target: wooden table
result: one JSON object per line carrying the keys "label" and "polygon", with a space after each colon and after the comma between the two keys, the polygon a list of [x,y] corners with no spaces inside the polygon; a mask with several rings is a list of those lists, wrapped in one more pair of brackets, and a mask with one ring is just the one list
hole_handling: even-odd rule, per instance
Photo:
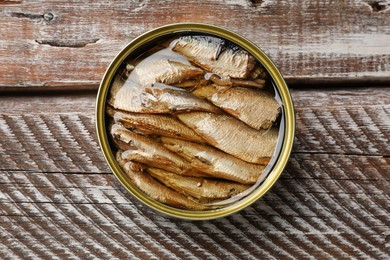
{"label": "wooden table", "polygon": [[[0,0],[0,259],[73,258],[115,258],[174,259],[178,258],[221,259],[361,258],[386,259],[390,257],[390,46],[390,2],[381,0],[355,1],[298,1],[274,0],[254,1],[242,0],[208,1],[82,1],[48,0],[42,1]],[[148,209],[126,193],[109,170],[99,149],[95,130],[94,107],[98,84],[107,66],[116,53],[137,35],[161,25],[181,21],[205,22],[226,27],[242,34],[257,44],[273,59],[284,75],[291,89],[297,116],[295,147],[287,167],[275,186],[258,202],[237,214],[213,221],[191,222],[168,218]]]}

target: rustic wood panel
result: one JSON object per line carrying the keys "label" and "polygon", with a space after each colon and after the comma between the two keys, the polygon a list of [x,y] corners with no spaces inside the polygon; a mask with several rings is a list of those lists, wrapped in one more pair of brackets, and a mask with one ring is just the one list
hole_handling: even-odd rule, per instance
{"label": "rustic wood panel", "polygon": [[145,207],[127,193],[110,173],[98,148],[94,120],[95,93],[65,94],[7,95],[0,98],[0,258],[4,259],[45,257],[50,258],[119,258],[132,257],[146,259],[168,258],[173,259],[191,258],[210,259],[231,258],[270,259],[321,258],[338,259],[347,257],[385,259],[390,255],[390,208],[389,204],[390,164],[389,149],[387,145],[390,135],[389,105],[390,93],[384,88],[369,87],[355,90],[347,89],[296,89],[292,90],[297,114],[297,136],[293,153],[289,162],[279,181],[261,200],[237,214],[222,219],[203,222],[189,222],[164,217]]}
{"label": "rustic wood panel", "polygon": [[[30,170],[46,172],[109,172],[99,148],[95,132],[94,109],[94,95],[83,94],[79,99],[75,96],[40,96],[26,97],[8,96],[3,98],[1,103],[0,124],[1,137],[0,142],[0,158],[2,162],[0,169],[9,169]],[[297,129],[294,149],[294,153],[312,153],[364,155],[371,156],[390,156],[389,142],[390,134],[390,105],[387,101],[390,93],[381,88],[373,89],[370,96],[365,91],[361,93],[345,89],[343,96],[344,104],[341,98],[335,98],[333,93],[317,91],[318,98],[313,97],[313,105],[309,105],[308,90],[293,90],[297,121]]]}
{"label": "rustic wood panel", "polygon": [[[390,26],[389,5],[387,1],[329,1],[289,1],[283,0],[259,1],[237,0],[203,1],[75,1],[18,1],[0,1],[0,72],[0,86],[3,90],[18,87],[36,87],[44,89],[48,87],[96,88],[105,69],[116,53],[130,41],[145,31],[164,24],[187,21],[204,22],[226,27],[242,34],[263,48],[275,62],[289,82],[301,83],[304,79],[307,87],[310,82],[339,82],[343,80],[349,80],[353,82],[389,82],[390,78]],[[221,14],[230,18],[221,20]]]}
{"label": "rustic wood panel", "polygon": [[[390,115],[390,29],[390,1],[375,0],[343,1],[229,0],[207,1],[106,1],[0,0],[0,259],[124,259],[350,259],[390,259],[390,253]],[[163,216],[149,209],[128,194],[111,173],[99,151],[95,128],[94,110],[96,95],[95,91],[106,67],[118,51],[138,35],[160,25],[183,21],[206,22],[229,28],[251,39],[268,53],[293,87],[292,94],[296,111],[297,129],[294,149],[286,168],[278,181],[263,198],[241,212],[222,219],[201,222],[183,221]]]}
{"label": "rustic wood panel", "polygon": [[[123,257],[133,255],[142,258],[183,258],[188,257],[211,258],[222,257],[255,258],[268,256],[276,258],[325,257],[334,258],[347,257],[368,257],[384,259],[389,252],[388,242],[390,218],[389,213],[390,209],[387,203],[389,196],[388,190],[389,180],[378,180],[382,189],[364,193],[354,180],[335,180],[297,179],[293,182],[288,178],[281,178],[271,191],[262,199],[240,213],[223,219],[206,222],[185,222],[165,217],[151,211],[127,195],[111,175],[101,174],[88,175],[74,174],[27,172],[1,172],[0,187],[3,193],[0,198],[1,240],[8,250],[1,250],[4,258],[19,254],[23,258],[36,256],[57,257]],[[302,171],[289,164],[288,171]]]}
{"label": "rustic wood panel", "polygon": [[[0,115],[0,121],[2,138],[0,142],[0,155],[3,163],[0,167],[4,169],[11,169],[15,167],[21,170],[39,170],[47,172],[72,171],[94,172],[108,169],[98,148],[93,115],[76,114],[68,114],[12,115]],[[389,120],[382,120],[389,117],[389,106],[379,107],[344,108],[341,113],[336,109],[326,108],[314,110],[305,109],[301,110],[297,109],[297,128],[294,152],[303,153],[326,153],[355,154],[383,156],[390,156],[389,146],[390,126]],[[351,113],[356,117],[348,117]]]}
{"label": "rustic wood panel", "polygon": [[[109,172],[108,168],[99,149],[95,132],[94,109],[94,94],[84,94],[79,97],[72,95],[68,96],[9,96],[2,98],[0,117],[0,158],[2,162],[0,169],[15,169],[27,171],[56,172]],[[390,137],[390,116],[389,92],[383,93],[383,89],[373,89],[373,96],[369,95],[364,91],[360,93],[355,91],[345,90],[343,95],[334,98],[334,93],[325,95],[319,88],[317,91],[293,90],[297,121],[296,139],[294,149],[294,153],[313,153],[363,155],[376,156],[390,156],[390,148],[388,144]],[[309,99],[308,91],[314,96]],[[313,105],[306,105],[313,100]]]}
{"label": "rustic wood panel", "polygon": [[[49,92],[29,92],[22,94],[18,93],[2,94],[1,96],[0,111],[4,114],[11,114],[15,115],[28,113],[31,114],[48,113],[63,114],[76,112],[85,113],[89,115],[94,113],[96,98],[96,92],[92,91],[82,92],[77,92],[61,91],[59,92],[51,91]],[[361,87],[352,89],[348,87],[343,87],[343,85],[339,85],[332,88],[313,87],[310,89],[295,88],[290,90],[293,101],[296,108],[311,108],[334,107],[341,107],[371,106],[388,105],[390,98],[390,86],[378,87],[379,86]]]}

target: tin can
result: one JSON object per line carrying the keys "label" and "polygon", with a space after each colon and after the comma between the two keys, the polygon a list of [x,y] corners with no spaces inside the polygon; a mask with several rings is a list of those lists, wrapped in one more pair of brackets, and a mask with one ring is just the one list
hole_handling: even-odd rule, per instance
{"label": "tin can", "polygon": [[[130,42],[114,59],[108,67],[99,86],[96,105],[96,123],[98,138],[101,149],[108,164],[114,174],[121,184],[135,197],[143,203],[161,213],[174,217],[190,220],[205,220],[223,217],[239,211],[250,205],[263,196],[273,185],[277,180],[282,172],[287,162],[291,152],[295,133],[295,118],[292,100],[286,84],[280,72],[271,60],[263,51],[250,41],[239,35],[227,29],[206,24],[196,23],[178,23],[160,27],[145,33]],[[242,199],[228,206],[218,209],[199,211],[184,210],[167,206],[152,199],[146,195],[131,183],[117,163],[109,142],[108,133],[106,128],[107,120],[105,113],[106,105],[106,101],[111,83],[115,74],[126,58],[130,55],[136,56],[141,54],[150,48],[157,42],[178,35],[194,34],[195,33],[218,37],[229,41],[239,46],[250,53],[261,63],[268,73],[277,92],[281,102],[282,116],[280,124],[283,134],[279,139],[276,154],[272,163],[268,165],[262,176],[261,182],[252,192]]]}

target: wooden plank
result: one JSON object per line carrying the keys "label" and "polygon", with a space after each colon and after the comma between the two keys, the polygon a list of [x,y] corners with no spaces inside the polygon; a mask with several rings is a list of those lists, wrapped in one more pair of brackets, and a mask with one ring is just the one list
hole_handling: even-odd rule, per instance
{"label": "wooden plank", "polygon": [[[2,203],[54,203],[58,204],[93,203],[99,204],[104,203],[127,203],[127,201],[120,198],[116,197],[118,188],[113,186],[117,185],[116,180],[114,185],[111,174],[95,174],[91,176],[83,174],[53,173],[26,172],[18,171],[2,171],[0,179],[0,186],[3,193],[0,198]],[[346,195],[366,199],[371,197],[383,202],[386,197],[386,185],[389,185],[390,179],[383,178],[378,180],[338,179],[292,178],[281,177],[280,183],[274,187],[274,191],[281,193],[289,191],[304,193],[324,193],[343,196]],[[291,164],[285,171],[298,171]],[[390,208],[390,206],[383,205],[383,209]],[[389,161],[383,165],[389,167]],[[307,171],[302,174],[309,174]],[[305,188],[298,189],[300,186]],[[325,170],[323,173],[328,174]]]}
{"label": "wooden plank", "polygon": [[[22,95],[15,93],[5,94],[1,95],[0,110],[3,114],[14,115],[30,113],[31,114],[47,113],[64,114],[76,112],[89,114],[94,113],[96,98],[97,94],[93,91],[83,92],[74,92],[64,91],[56,92],[51,91],[49,92],[33,92]],[[371,106],[388,105],[390,97],[390,86],[381,87],[375,86],[354,88],[353,89],[340,85],[333,88],[324,88],[314,87],[310,89],[295,88],[290,90],[294,105],[297,109],[310,108],[335,107],[342,107]]]}
{"label": "wooden plank", "polygon": [[[100,257],[124,257],[130,254],[143,258],[169,257],[174,258],[197,257],[217,258],[226,257],[263,257],[268,255],[275,258],[285,257],[290,258],[327,256],[331,258],[348,257],[364,257],[383,258],[389,253],[386,243],[390,230],[389,207],[387,203],[390,194],[387,189],[390,180],[379,180],[379,189],[366,193],[361,190],[365,183],[351,180],[297,179],[293,182],[288,178],[281,178],[270,192],[252,206],[235,215],[223,219],[206,222],[185,222],[161,216],[150,210],[125,193],[111,175],[101,174],[92,175],[28,172],[1,172],[0,186],[2,193],[0,200],[0,238],[3,245],[7,246],[8,251],[1,251],[4,256],[18,254],[23,257],[31,256],[86,257],[93,255]],[[288,171],[302,171],[289,165]]]}
{"label": "wooden plank", "polygon": [[339,108],[319,108],[315,109],[311,108],[296,109],[297,120],[296,145],[293,151],[300,152],[316,152],[333,153],[362,154],[390,156],[390,150],[389,144],[390,136],[390,122],[389,118],[390,109],[389,105],[375,107],[365,106]]}
{"label": "wooden plank", "polygon": [[19,96],[11,95],[1,96],[0,109],[0,223],[0,258],[35,258],[39,257],[62,258],[126,258],[130,257],[151,259],[166,258],[172,259],[193,258],[209,259],[234,258],[326,258],[337,259],[346,257],[384,259],[390,254],[390,209],[389,204],[390,160],[388,147],[382,144],[383,139],[389,139],[389,92],[382,88],[371,87],[357,90],[293,89],[292,93],[297,113],[297,132],[296,145],[285,171],[274,187],[263,198],[239,213],[222,219],[203,222],[187,222],[165,217],[145,207],[127,193],[111,174],[98,148],[95,130],[94,113],[95,93]]}
{"label": "wooden plank", "polygon": [[[342,1],[337,3],[337,11],[332,1],[305,1],[293,2],[284,0],[262,1],[232,0],[206,1],[172,1],[168,4],[160,1],[89,1],[75,2],[46,0],[45,1],[1,1],[0,32],[3,37],[0,40],[0,85],[1,89],[33,87],[43,88],[60,86],[75,87],[79,89],[96,87],[109,63],[120,49],[137,36],[146,31],[155,27],[175,22],[193,21],[209,23],[225,27],[240,33],[260,46],[275,62],[289,82],[324,82],[328,83],[344,81],[361,82],[389,82],[390,69],[389,28],[388,4],[380,1]],[[220,19],[221,12],[230,19]]]}
{"label": "wooden plank", "polygon": [[[11,96],[3,97],[0,107],[0,131],[3,138],[0,139],[0,158],[2,162],[0,169],[14,169],[27,171],[58,172],[64,171],[71,172],[98,172],[107,173],[109,170],[99,149],[95,131],[94,108],[94,95],[83,94],[79,97],[75,96],[41,96],[23,97]],[[389,91],[383,94],[383,88],[373,89],[373,95],[366,95],[366,92],[346,91],[336,99],[332,94],[325,95],[320,89],[316,91],[294,90],[294,94],[297,123],[296,139],[294,149],[294,153],[308,153],[341,154],[378,156],[390,156],[389,142],[390,136],[390,106],[388,102]],[[308,93],[314,94],[309,99]]]}
{"label": "wooden plank", "polygon": [[333,154],[294,153],[293,152],[289,160],[287,169],[284,172],[283,178],[298,179],[312,179],[355,180],[370,181],[383,180],[390,180],[390,157],[355,155]]}
{"label": "wooden plank", "polygon": [[[386,180],[390,180],[390,160],[388,157],[384,158],[379,156],[336,155],[334,154],[315,154],[293,153],[290,158],[288,165],[281,178],[296,179],[316,179],[320,180],[324,179],[341,180],[371,181]],[[103,171],[96,172],[74,171],[69,167],[63,170],[65,172],[75,174],[88,174],[83,178],[89,178],[94,179],[94,174],[107,174],[111,173],[106,165]],[[2,173],[11,173],[15,171],[31,172],[35,172],[38,170],[30,169],[28,170],[15,167],[10,169],[8,168],[2,167]],[[29,183],[29,179],[22,179],[17,183],[25,184]],[[49,174],[57,172],[45,172]],[[79,185],[79,183],[75,183],[75,187]]]}

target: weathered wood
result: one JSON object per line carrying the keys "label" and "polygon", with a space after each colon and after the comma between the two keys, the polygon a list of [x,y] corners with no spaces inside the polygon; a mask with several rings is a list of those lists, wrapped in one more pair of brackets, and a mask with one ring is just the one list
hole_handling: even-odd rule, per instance
{"label": "weathered wood", "polygon": [[[70,92],[66,91],[56,92],[52,91],[47,93],[42,92],[30,93],[27,95],[22,95],[18,93],[4,94],[1,97],[0,109],[1,113],[10,115],[27,114],[49,113],[62,114],[77,112],[93,115],[95,109],[96,95],[95,91],[85,92]],[[373,86],[364,88],[362,87],[353,89],[344,87],[340,85],[333,88],[318,88],[313,87],[310,89],[290,89],[295,108],[311,108],[334,107],[342,107],[371,106],[388,105],[390,97],[390,86],[384,87]]]}
{"label": "weathered wood", "polygon": [[163,258],[188,258],[195,257],[203,259],[235,258],[344,258],[348,257],[385,259],[390,253],[390,208],[389,203],[390,161],[388,144],[390,125],[389,92],[380,87],[355,90],[293,89],[292,93],[297,113],[297,136],[294,151],[283,174],[271,191],[253,205],[237,214],[218,220],[203,222],[186,222],[162,216],[147,208],[131,197],[111,174],[98,148],[94,120],[95,93],[18,96],[10,95],[1,97],[0,112],[0,253],[1,259],[46,257],[55,258],[121,258],[132,257],[152,259]]}
{"label": "weathered wood", "polygon": [[[390,157],[355,155],[331,154],[296,153],[292,153],[288,165],[291,165],[284,171],[283,178],[300,179],[312,178],[321,180],[326,179],[341,180],[374,181],[383,179],[388,180],[390,179]],[[293,171],[289,169],[295,169]]]}
{"label": "weathered wood", "polygon": [[296,145],[293,151],[300,152],[316,152],[335,153],[358,154],[365,154],[383,156],[390,156],[390,150],[389,144],[390,138],[390,127],[389,104],[382,106],[367,106],[327,108],[308,108],[296,109],[297,121],[297,126]]}
{"label": "weathered wood", "polygon": [[[104,174],[91,175],[29,172],[19,172],[1,172],[0,187],[3,193],[0,198],[1,240],[8,250],[1,251],[4,257],[19,253],[23,257],[35,255],[64,257],[68,256],[89,257],[93,255],[100,257],[122,257],[133,255],[140,257],[219,257],[263,257],[268,255],[275,258],[308,257],[366,257],[383,258],[390,252],[386,244],[390,230],[389,206],[387,205],[389,180],[375,181],[381,189],[375,189],[370,192],[361,191],[363,184],[352,180],[296,179],[292,183],[290,178],[281,178],[270,192],[252,206],[228,218],[206,222],[185,222],[164,217],[149,210],[125,193],[116,181],[112,182],[112,176]],[[302,172],[296,166],[290,165],[287,171]]]}
{"label": "weathered wood", "polygon": [[[94,96],[86,94],[79,97],[75,96],[66,97],[62,96],[44,96],[20,97],[10,96],[2,98],[0,114],[0,132],[2,137],[0,141],[0,158],[2,162],[0,169],[14,169],[27,171],[58,172],[64,171],[71,172],[109,172],[108,168],[99,149],[95,132],[94,109]],[[384,94],[382,89],[373,90],[374,96],[368,95],[364,92],[359,94],[353,91],[346,91],[335,100],[331,94],[326,95],[319,89],[312,92],[313,98],[308,98],[308,91],[302,90],[293,90],[294,95],[297,123],[296,140],[294,148],[295,153],[351,154],[377,156],[390,156],[389,142],[390,136],[390,106],[387,102],[389,93]],[[314,105],[307,105],[310,101]]]}
{"label": "weathered wood", "polygon": [[[193,21],[209,23],[225,27],[240,33],[254,42],[268,53],[290,82],[324,82],[328,83],[346,80],[357,82],[390,82],[390,61],[389,6],[386,1],[343,1],[335,3],[331,1],[303,1],[295,2],[282,0],[264,1],[231,0],[209,1],[172,1],[168,3],[159,1],[84,1],[68,3],[68,1],[18,1],[1,1],[0,24],[0,32],[2,36],[0,40],[0,89],[32,87],[73,86],[79,89],[86,88],[96,88],[106,67],[120,49],[137,36],[146,31],[161,25],[176,22]],[[223,14],[230,19],[221,19],[220,14]]]}
{"label": "weathered wood", "polygon": [[[0,177],[0,186],[3,193],[0,197],[3,202],[15,202],[19,203],[23,202],[56,203],[126,203],[122,200],[114,197],[116,188],[112,187],[113,183],[110,174],[104,174],[96,173],[92,175],[81,173],[77,174],[61,173],[48,173],[2,170]],[[361,179],[355,175],[360,175],[370,167],[364,166],[356,167],[352,170],[348,179],[344,178],[332,178],[331,167],[324,167],[322,174],[328,178],[318,178],[311,176],[312,172],[301,168],[305,164],[290,163],[286,169],[286,173],[281,176],[282,187],[274,186],[279,193],[286,189],[292,191],[299,191],[313,193],[344,194],[366,195],[368,196],[385,195],[386,188],[390,180],[389,176],[383,175],[376,179],[369,178]],[[383,170],[389,169],[390,160],[383,159],[381,166]],[[346,162],[354,160],[353,156],[343,156],[338,159]],[[15,201],[6,195],[8,194],[17,194],[22,195]],[[320,156],[313,156],[309,158],[316,164],[318,159],[324,159]],[[293,155],[294,162],[304,159],[299,155]],[[94,199],[86,200],[79,195],[86,194]],[[365,161],[372,162],[369,158],[364,158]],[[298,189],[299,185],[305,189]],[[290,190],[290,186],[295,188]]]}
{"label": "weathered wood", "polygon": [[[390,58],[390,6],[389,1],[292,1],[280,0],[258,1],[239,0],[199,1],[104,1],[0,0],[0,145],[0,259],[32,259],[39,258],[62,259],[279,259],[389,259],[390,252],[390,107]],[[263,198],[239,213],[218,220],[198,222],[181,221],[160,215],[130,196],[111,173],[98,147],[94,119],[96,95],[95,91],[106,67],[120,49],[141,33],[161,25],[181,21],[205,22],[226,27],[242,34],[260,46],[272,58],[294,88],[292,94],[296,111],[297,129],[293,153],[279,180]],[[367,86],[356,88],[354,83]]]}

